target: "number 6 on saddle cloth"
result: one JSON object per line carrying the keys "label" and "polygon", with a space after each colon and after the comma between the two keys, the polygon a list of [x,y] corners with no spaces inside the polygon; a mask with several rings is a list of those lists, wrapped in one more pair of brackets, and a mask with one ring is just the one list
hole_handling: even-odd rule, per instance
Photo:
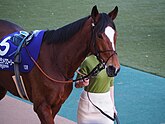
{"label": "number 6 on saddle cloth", "polygon": [[29,55],[35,59],[33,60],[37,60],[40,49],[40,47],[44,31],[41,31],[37,30],[30,33],[24,31],[16,32],[15,32],[3,38],[1,42],[0,40],[0,70],[7,70],[14,71],[15,75],[13,78],[14,81],[19,94],[23,99],[29,99],[26,92],[22,79],[21,75],[20,77],[20,72],[26,72],[24,73],[30,72],[34,65],[34,64],[30,58]]}

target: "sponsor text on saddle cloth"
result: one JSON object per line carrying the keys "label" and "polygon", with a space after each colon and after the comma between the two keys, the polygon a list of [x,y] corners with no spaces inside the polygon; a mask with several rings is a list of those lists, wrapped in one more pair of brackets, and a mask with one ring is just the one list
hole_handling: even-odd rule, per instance
{"label": "sponsor text on saddle cloth", "polygon": [[[29,34],[29,33],[22,31],[19,32],[15,32],[6,36],[0,40],[0,70],[8,70],[13,71],[14,69],[14,59],[15,53],[17,50],[19,44],[13,43],[13,40],[12,40],[15,35],[18,35],[23,32],[24,33],[27,34],[25,33]],[[42,40],[44,32],[45,31],[39,30],[33,31],[33,36],[31,40],[30,38],[31,42],[30,40],[27,46],[26,44],[26,48],[27,48],[31,56],[35,60],[39,59],[38,58],[39,53]],[[23,48],[22,46],[20,53],[20,57],[21,61],[19,69],[20,72],[30,72],[33,67],[34,67],[34,63],[33,62],[29,56],[24,46]]]}

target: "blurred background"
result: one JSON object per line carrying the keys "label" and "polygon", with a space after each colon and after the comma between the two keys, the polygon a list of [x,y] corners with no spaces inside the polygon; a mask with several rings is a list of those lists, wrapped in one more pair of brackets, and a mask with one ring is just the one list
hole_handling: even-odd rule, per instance
{"label": "blurred background", "polygon": [[[27,31],[47,29],[55,29],[77,20],[83,17],[90,15],[93,6],[97,5],[99,12],[110,12],[117,5],[119,9],[119,12],[115,22],[118,31],[117,50],[122,68],[120,74],[115,80],[115,88],[116,102],[121,122],[121,124],[165,124],[165,90],[165,33],[165,1],[163,0],[90,0],[34,0],[19,0],[15,1],[7,0],[0,0],[0,19],[11,21],[23,27]],[[73,92],[60,111],[59,114],[76,122],[76,116],[77,104],[79,97],[79,95],[82,89],[74,89]]]}

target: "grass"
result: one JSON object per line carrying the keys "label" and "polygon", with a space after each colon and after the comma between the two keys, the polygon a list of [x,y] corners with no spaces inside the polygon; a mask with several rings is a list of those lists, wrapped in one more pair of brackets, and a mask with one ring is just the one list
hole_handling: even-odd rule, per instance
{"label": "grass", "polygon": [[59,27],[61,27],[82,17],[89,15],[93,6],[97,4],[99,11],[104,12],[108,12],[112,10],[116,5],[119,7],[119,15],[115,21],[117,28],[118,32],[117,51],[118,52],[121,64],[127,66],[158,75],[164,77],[165,77],[165,20],[165,0],[149,0],[113,0],[82,0],[84,1],[76,0],[59,0],[61,1],[53,0],[19,0],[15,1],[7,0],[4,1],[0,0],[0,19],[5,19],[16,23],[22,26],[25,30],[29,31],[39,29],[53,29]]}

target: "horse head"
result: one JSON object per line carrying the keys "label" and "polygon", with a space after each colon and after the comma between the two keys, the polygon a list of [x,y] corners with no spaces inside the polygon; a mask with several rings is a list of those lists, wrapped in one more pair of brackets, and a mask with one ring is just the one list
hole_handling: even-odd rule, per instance
{"label": "horse head", "polygon": [[108,75],[108,76],[112,77],[116,76],[120,69],[120,65],[118,57],[116,50],[116,43],[117,33],[115,25],[113,21],[116,17],[118,12],[118,7],[116,7],[109,13],[108,14],[104,13],[99,13],[96,6],[94,6],[91,12],[92,23],[93,31],[92,37],[93,45],[91,45],[91,50],[94,55],[96,55],[97,58],[100,62],[101,63],[105,65],[106,71]]}

